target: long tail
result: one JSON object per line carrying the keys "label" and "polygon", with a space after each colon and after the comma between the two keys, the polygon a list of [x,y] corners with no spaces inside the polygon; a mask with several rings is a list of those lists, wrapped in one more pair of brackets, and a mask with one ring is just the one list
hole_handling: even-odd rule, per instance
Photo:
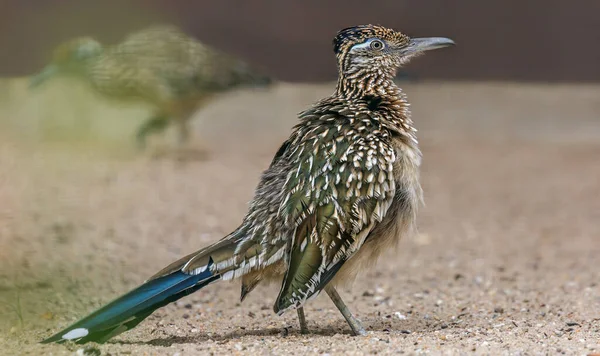
{"label": "long tail", "polygon": [[[151,279],[140,286],[89,315],[56,334],[42,341],[42,343],[73,341],[79,344],[90,342],[102,343],[123,332],[132,329],[157,309],[162,307],[221,279],[221,274],[214,268],[218,262],[227,256],[231,257],[232,243],[227,240],[221,240],[220,242],[196,253],[187,256],[165,268]],[[192,272],[185,271],[185,266],[192,260],[197,261],[203,259],[206,263],[203,267]]]}

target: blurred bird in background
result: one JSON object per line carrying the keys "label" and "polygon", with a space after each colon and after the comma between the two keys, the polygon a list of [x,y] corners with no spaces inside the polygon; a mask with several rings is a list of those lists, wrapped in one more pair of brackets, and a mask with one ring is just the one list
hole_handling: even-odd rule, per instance
{"label": "blurred bird in background", "polygon": [[324,290],[344,316],[355,335],[365,335],[365,329],[344,303],[334,286],[353,280],[356,274],[374,263],[381,253],[396,245],[400,238],[414,232],[418,207],[423,199],[419,180],[420,152],[406,97],[394,81],[397,70],[412,58],[426,51],[453,45],[448,38],[411,38],[399,32],[379,26],[366,25],[348,28],[339,32],[333,42],[339,75],[335,92],[299,115],[300,121],[293,129],[291,135],[280,147],[267,170],[263,173],[248,211],[240,226],[230,234],[214,244],[191,254],[164,268],[139,287],[44,341],[49,342],[103,342],[118,334],[134,327],[157,309],[219,280],[242,279],[241,295],[242,299],[261,282],[274,280],[282,283],[273,310],[279,314],[291,309],[297,309],[301,331],[307,331],[303,305]]}
{"label": "blurred bird in background", "polygon": [[171,124],[176,124],[178,128],[178,142],[180,147],[190,139],[189,120],[193,113],[218,94],[242,86],[264,87],[272,83],[271,79],[245,62],[201,43],[173,26],[165,25],[156,25],[131,34],[117,45],[106,47],[91,37],[76,38],[61,44],[54,51],[52,61],[39,73],[31,78],[30,87],[36,88],[53,77],[60,75],[80,78],[88,83],[98,93],[107,97],[123,100],[141,100],[155,107],[152,116],[137,130],[136,139],[140,148],[145,148],[148,135],[164,131]]}

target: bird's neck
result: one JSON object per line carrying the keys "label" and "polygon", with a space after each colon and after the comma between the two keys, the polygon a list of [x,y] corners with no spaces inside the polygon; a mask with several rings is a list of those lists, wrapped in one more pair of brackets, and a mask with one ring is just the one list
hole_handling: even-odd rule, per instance
{"label": "bird's neck", "polygon": [[82,65],[81,73],[80,74],[92,88],[94,90],[98,93],[105,95],[116,97],[122,96],[122,92],[130,89],[123,83],[126,83],[128,78],[131,74],[125,71],[117,61],[113,61],[107,60],[106,56],[101,55],[96,57],[87,59]]}
{"label": "bird's neck", "polygon": [[339,76],[336,89],[336,96],[343,100],[365,106],[368,110],[377,111],[383,125],[390,130],[408,139],[408,142],[417,143],[416,133],[411,116],[408,102],[406,96],[394,81],[395,72],[386,72],[380,71],[374,72],[368,71],[349,73]]}
{"label": "bird's neck", "polygon": [[92,57],[94,58],[89,58],[81,61],[74,65],[71,69],[71,73],[76,76],[83,79],[88,81],[93,79],[91,74],[95,65],[98,61],[96,57]]}
{"label": "bird's neck", "polygon": [[351,100],[367,96],[386,97],[392,98],[401,96],[401,91],[394,82],[395,70],[383,69],[374,69],[356,68],[358,69],[348,70],[339,73],[336,91],[337,96]]}

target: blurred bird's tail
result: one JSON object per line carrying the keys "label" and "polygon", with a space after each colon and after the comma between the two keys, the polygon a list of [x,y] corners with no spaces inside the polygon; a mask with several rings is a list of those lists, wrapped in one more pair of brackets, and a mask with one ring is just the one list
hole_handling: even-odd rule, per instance
{"label": "blurred bird's tail", "polygon": [[41,343],[62,342],[70,340],[80,344],[91,342],[102,343],[115,336],[134,327],[159,308],[164,306],[198,290],[220,279],[222,274],[216,268],[219,263],[231,259],[235,246],[231,239],[223,239],[217,243],[175,262],[164,269],[140,286],[56,334],[46,339]]}

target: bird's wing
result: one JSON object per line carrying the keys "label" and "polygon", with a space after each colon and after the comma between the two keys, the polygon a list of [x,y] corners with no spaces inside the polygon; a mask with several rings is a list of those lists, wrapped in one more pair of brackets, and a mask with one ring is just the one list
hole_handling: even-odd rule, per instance
{"label": "bird's wing", "polygon": [[[289,173],[284,188],[287,193],[281,205],[280,214],[296,227],[290,248],[289,265],[282,287],[274,308],[278,314],[289,308],[300,306],[309,298],[317,293],[332,279],[343,264],[361,247],[370,231],[382,220],[391,204],[395,193],[393,166],[395,159],[394,149],[385,138],[388,133],[364,127],[372,124],[372,120],[367,114],[349,119],[359,121],[355,129],[343,130],[338,117],[332,114],[319,116],[321,122],[304,135],[300,135],[297,142],[289,146],[294,148],[290,155],[292,161],[297,163]],[[365,126],[359,124],[364,119]]]}
{"label": "bird's wing", "polygon": [[146,28],[128,35],[123,41],[107,50],[108,55],[115,58],[120,64],[132,71],[137,71],[138,77],[149,78],[166,83],[176,92],[170,93],[175,96],[179,95],[178,90],[185,92],[192,88],[197,76],[204,70],[203,65],[206,61],[206,56],[211,52],[204,45],[173,26],[160,25]]}

